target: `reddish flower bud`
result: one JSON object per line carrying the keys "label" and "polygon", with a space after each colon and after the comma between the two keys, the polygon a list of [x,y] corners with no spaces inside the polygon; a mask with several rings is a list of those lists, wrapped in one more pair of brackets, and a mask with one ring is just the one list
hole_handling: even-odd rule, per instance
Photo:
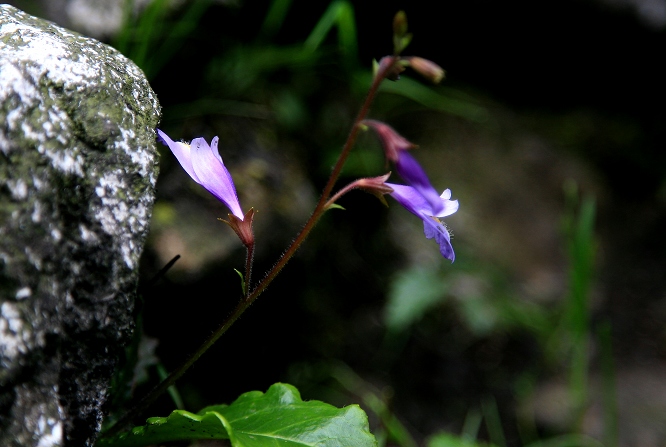
{"label": "reddish flower bud", "polygon": [[398,58],[393,56],[386,56],[379,60],[379,64],[375,63],[374,70],[374,74],[376,77],[378,73],[386,71],[384,77],[389,80],[396,81],[399,79],[400,75],[406,68],[400,63]]}
{"label": "reddish flower bud", "polygon": [[445,76],[445,72],[440,66],[429,60],[419,57],[410,57],[408,58],[404,58],[414,70],[418,72],[427,79],[431,81],[436,84],[440,82]]}
{"label": "reddish flower bud", "polygon": [[394,163],[398,161],[399,159],[400,152],[408,150],[417,147],[417,146],[398,134],[393,128],[386,124],[375,120],[363,120],[362,124],[367,126],[373,128],[379,137],[385,152],[386,158]]}
{"label": "reddish flower bud", "polygon": [[234,231],[245,246],[250,247],[254,245],[254,236],[252,224],[253,224],[254,209],[252,207],[245,215],[243,219],[241,219],[232,214],[228,215],[229,220],[218,219],[229,225]]}

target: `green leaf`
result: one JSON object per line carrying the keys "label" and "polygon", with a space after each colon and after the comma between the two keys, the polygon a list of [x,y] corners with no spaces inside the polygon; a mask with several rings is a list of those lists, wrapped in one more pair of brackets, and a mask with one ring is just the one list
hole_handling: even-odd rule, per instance
{"label": "green leaf", "polygon": [[303,401],[297,389],[289,384],[278,383],[271,386],[266,393],[255,391],[245,393],[231,404],[207,407],[196,414],[180,410],[173,411],[168,418],[149,418],[145,426],[139,427],[111,439],[100,439],[96,447],[137,447],[179,440],[208,439],[230,439],[232,447],[302,447],[306,446],[327,447],[353,446],[358,447],[377,447],[376,439],[369,431],[367,416],[356,404],[339,409],[321,401]]}
{"label": "green leaf", "polygon": [[347,210],[343,207],[335,203],[333,203],[327,207],[327,211],[329,209],[338,209],[346,211]]}
{"label": "green leaf", "polygon": [[247,289],[246,284],[243,273],[236,269],[233,270],[239,275],[241,282],[241,286],[243,295],[244,297],[247,293]]}

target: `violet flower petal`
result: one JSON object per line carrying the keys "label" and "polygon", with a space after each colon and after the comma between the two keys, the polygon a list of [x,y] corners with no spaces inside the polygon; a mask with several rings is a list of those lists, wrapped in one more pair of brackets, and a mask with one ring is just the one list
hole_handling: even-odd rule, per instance
{"label": "violet flower petal", "polygon": [[403,207],[423,220],[424,224],[424,233],[427,239],[435,239],[439,246],[441,255],[453,262],[455,259],[455,254],[450,241],[450,235],[444,224],[440,222],[437,218],[447,216],[454,213],[458,210],[459,204],[457,200],[450,200],[451,192],[447,188],[438,199],[440,207],[443,211],[436,213],[428,200],[415,188],[410,186],[388,183],[384,183],[393,189],[393,192],[389,194],[396,199]]}
{"label": "violet flower petal", "polygon": [[[191,143],[191,156],[193,169],[201,184],[210,192],[228,207],[236,217],[243,220],[244,215],[240,206],[235,187],[233,181],[218,152],[217,156],[204,138],[195,138]],[[216,149],[217,147],[218,138],[214,138],[212,142]]]}
{"label": "violet flower petal", "polygon": [[231,175],[224,164],[218,150],[219,137],[214,137],[210,147],[203,137],[194,139],[190,145],[180,142],[175,142],[162,131],[157,128],[158,140],[169,147],[184,169],[194,181],[200,184],[231,210],[232,214],[241,220],[245,219],[240,205]]}
{"label": "violet flower petal", "polygon": [[437,215],[443,211],[443,205],[440,196],[431,184],[425,172],[418,162],[407,151],[400,151],[398,159],[396,163],[396,169],[400,176],[411,186],[418,190],[421,195],[427,200],[434,211],[432,215]]}
{"label": "violet flower petal", "polygon": [[459,206],[458,200],[450,200],[451,196],[451,189],[447,189],[441,194],[440,198],[443,204],[443,210],[439,213],[434,214],[435,217],[442,218],[454,214],[458,210]]}
{"label": "violet flower petal", "polygon": [[424,220],[424,233],[427,239],[431,239],[434,237],[439,246],[441,255],[452,262],[455,260],[455,254],[450,241],[450,234],[444,224],[432,218]]}
{"label": "violet flower petal", "polygon": [[169,147],[172,152],[176,157],[183,168],[193,180],[200,184],[201,182],[196,175],[192,166],[190,145],[180,142],[175,142],[162,131],[156,128],[158,136],[158,141]]}
{"label": "violet flower petal", "polygon": [[423,214],[431,211],[431,207],[429,203],[418,190],[414,188],[414,187],[386,182],[385,184],[393,189],[393,192],[389,194],[394,198],[406,209],[419,217]]}
{"label": "violet flower petal", "polygon": [[220,162],[220,163],[224,164],[223,161],[219,152],[218,145],[219,140],[218,136],[214,136],[212,140],[210,146],[213,153]]}

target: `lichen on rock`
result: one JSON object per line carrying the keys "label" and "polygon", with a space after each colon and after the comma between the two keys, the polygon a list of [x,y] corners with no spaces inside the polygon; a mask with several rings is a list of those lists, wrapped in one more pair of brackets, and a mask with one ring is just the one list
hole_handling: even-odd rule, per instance
{"label": "lichen on rock", "polygon": [[100,429],[108,387],[120,351],[131,335],[138,263],[148,229],[158,171],[154,132],[161,111],[155,95],[139,67],[110,47],[29,15],[7,4],[0,7],[0,446],[70,446],[91,445]]}

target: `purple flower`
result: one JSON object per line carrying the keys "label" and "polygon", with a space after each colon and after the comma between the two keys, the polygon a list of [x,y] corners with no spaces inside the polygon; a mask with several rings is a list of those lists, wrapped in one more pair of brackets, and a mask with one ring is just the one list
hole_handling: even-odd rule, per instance
{"label": "purple flower", "polygon": [[417,189],[421,194],[428,201],[437,214],[442,211],[440,196],[432,186],[424,170],[419,164],[408,152],[408,150],[418,147],[400,135],[390,126],[382,122],[375,120],[366,119],[362,123],[371,128],[376,132],[382,144],[387,159],[395,163],[398,174],[410,185]]}
{"label": "purple flower", "polygon": [[434,238],[439,245],[442,256],[454,262],[455,256],[454,251],[450,241],[450,233],[440,219],[454,213],[458,210],[459,206],[458,200],[450,200],[451,192],[448,188],[438,198],[439,206],[433,207],[430,202],[417,188],[410,186],[388,183],[384,183],[394,190],[389,194],[396,199],[399,203],[409,211],[422,219],[424,223],[424,231],[426,238],[430,239]]}
{"label": "purple flower", "polygon": [[396,163],[396,169],[399,175],[423,197],[428,203],[433,213],[432,215],[439,216],[439,214],[445,210],[443,203],[440,196],[431,184],[425,172],[418,162],[406,151],[400,151]]}
{"label": "purple flower", "polygon": [[232,178],[224,164],[218,150],[218,136],[213,138],[210,145],[202,138],[195,138],[189,145],[182,142],[174,142],[161,130],[157,128],[158,140],[169,147],[178,160],[185,171],[189,174],[192,179],[204,187],[231,210],[232,214],[242,221],[244,217]]}

